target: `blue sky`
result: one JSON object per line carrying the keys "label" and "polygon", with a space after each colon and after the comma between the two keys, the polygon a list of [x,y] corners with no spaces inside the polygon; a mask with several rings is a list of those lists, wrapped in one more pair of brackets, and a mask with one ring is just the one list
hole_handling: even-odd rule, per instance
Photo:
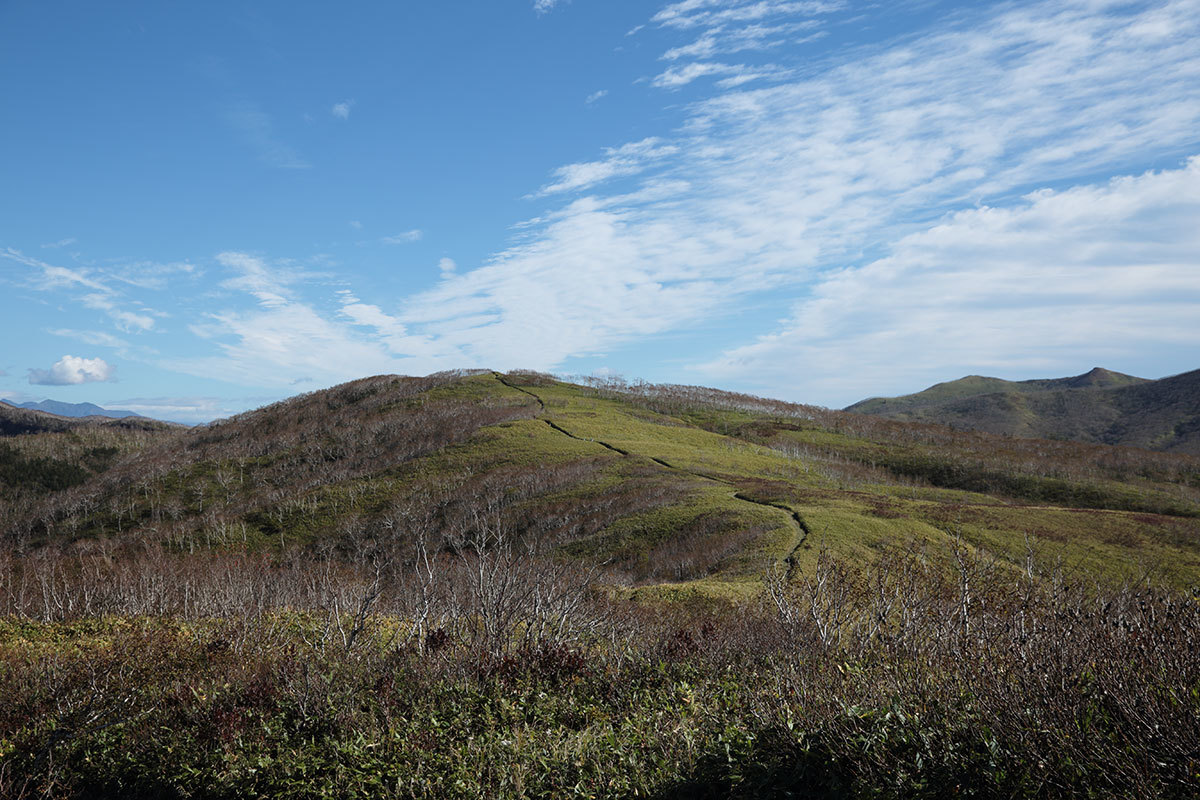
{"label": "blue sky", "polygon": [[95,402],[180,421],[202,421],[373,373],[421,374],[456,367],[524,368],[702,384],[836,407],[973,373],[1020,379],[1075,374],[1097,365],[1154,378],[1200,367],[1200,0],[968,4],[920,0],[879,4],[844,0],[443,0],[437,3],[165,2],[84,3],[8,0],[0,15],[0,397]]}

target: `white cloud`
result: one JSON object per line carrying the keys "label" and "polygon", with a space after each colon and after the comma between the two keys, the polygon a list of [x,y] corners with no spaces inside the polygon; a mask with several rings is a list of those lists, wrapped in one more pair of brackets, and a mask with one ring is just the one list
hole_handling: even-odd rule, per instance
{"label": "white cloud", "polygon": [[298,376],[310,376],[320,382],[330,384],[375,373],[393,371],[391,361],[382,345],[354,338],[348,328],[324,317],[313,307],[297,301],[290,301],[252,311],[223,311],[210,314],[207,323],[192,326],[193,332],[216,343],[220,355],[163,362],[163,366],[196,375],[255,386],[288,386]]}
{"label": "white cloud", "polygon": [[539,14],[547,13],[555,8],[561,0],[534,0],[533,5],[534,10]]}
{"label": "white cloud", "polygon": [[756,24],[732,29],[721,26],[711,28],[690,44],[671,48],[662,55],[662,59],[673,61],[689,58],[711,58],[717,55],[753,51],[762,51],[779,47],[785,44],[800,44],[815,40],[827,35],[823,30],[797,38],[797,34],[811,31],[821,23],[814,20],[806,20],[801,22],[770,24]]}
{"label": "white cloud", "polygon": [[255,386],[285,388],[301,378],[319,385],[329,385],[367,375],[385,373],[419,374],[459,366],[425,337],[408,334],[403,323],[374,305],[366,304],[345,290],[338,293],[338,310],[332,317],[299,296],[298,285],[323,274],[296,270],[243,252],[224,252],[217,257],[223,265],[239,274],[221,284],[224,288],[250,295],[257,303],[250,309],[228,309],[209,313],[203,321],[188,326],[193,334],[214,344],[218,354],[161,362],[164,367],[190,374]]}
{"label": "white cloud", "polygon": [[486,267],[448,278],[436,288],[409,300],[399,317],[411,331],[421,331],[457,364],[546,369],[569,357],[604,351],[617,343],[657,333],[705,315],[729,293],[726,281],[705,275],[712,267],[712,244],[703,233],[679,230],[671,219],[645,220],[635,212],[600,209],[598,201],[589,198],[577,201],[534,239],[501,253]]}
{"label": "white cloud", "polygon": [[392,236],[381,237],[380,241],[386,244],[407,244],[419,241],[423,238],[423,231],[419,229],[412,229]]}
{"label": "white cloud", "polygon": [[457,264],[454,260],[447,257],[439,259],[438,268],[444,276],[456,272],[457,268]]}
{"label": "white cloud", "polygon": [[36,369],[29,369],[28,381],[32,385],[74,385],[86,383],[115,381],[115,368],[100,358],[87,359],[66,354],[48,370]]}
{"label": "white cloud", "polygon": [[711,378],[748,380],[756,376],[797,376],[791,392],[815,392],[844,405],[872,394],[906,392],[940,380],[985,368],[1014,375],[1061,374],[1085,364],[1113,364],[1165,344],[1200,350],[1200,187],[1200,157],[1193,157],[1185,168],[1114,180],[1104,185],[1032,193],[1015,207],[962,210],[934,226],[901,239],[886,258],[834,272],[817,284],[783,329],[749,345],[733,349],[701,368]]}
{"label": "white cloud", "polygon": [[67,268],[50,264],[28,256],[8,246],[0,255],[40,271],[40,280],[33,281],[32,286],[40,290],[51,290],[63,288],[84,288],[105,292],[109,291],[107,286],[90,276],[90,271]]}
{"label": "white cloud", "polygon": [[792,71],[775,65],[748,66],[743,64],[734,65],[710,62],[695,62],[680,66],[672,66],[654,78],[652,84],[658,88],[677,89],[702,77],[715,76],[725,76],[716,83],[720,88],[734,88],[756,80],[764,79],[781,80],[790,76]]}
{"label": "white cloud", "polygon": [[130,343],[120,338],[104,332],[94,331],[86,331],[70,329],[52,329],[47,331],[53,335],[75,339],[90,345],[111,347],[116,349],[125,350],[130,347]]}
{"label": "white cloud", "polygon": [[52,243],[43,244],[40,246],[44,249],[59,249],[76,243],[77,239],[74,237],[68,237]]}
{"label": "white cloud", "polygon": [[266,308],[274,308],[286,306],[293,298],[289,286],[304,277],[268,264],[263,259],[244,253],[228,251],[218,254],[217,259],[221,265],[237,273],[237,276],[223,281],[219,284],[226,289],[245,292],[255,297],[259,305]]}
{"label": "white cloud", "polygon": [[799,2],[795,0],[682,0],[670,4],[654,15],[651,21],[661,26],[685,29],[706,26],[717,26],[744,23],[752,23],[773,17],[796,16],[818,16],[846,8],[845,2],[822,2],[818,0],[807,0]]}
{"label": "white cloud", "polygon": [[348,223],[351,228],[356,230],[360,230],[363,228],[363,224],[357,220],[352,220]]}
{"label": "white cloud", "polygon": [[198,277],[196,266],[188,261],[165,263],[145,261],[125,261],[117,267],[104,270],[104,278],[143,289],[161,290],[169,287],[171,279],[181,277]]}
{"label": "white cloud", "polygon": [[585,99],[585,103],[591,104],[601,99],[609,94],[609,90],[605,89],[601,89],[589,94]]}
{"label": "white cloud", "polygon": [[651,137],[616,148],[606,148],[604,160],[571,164],[556,169],[553,174],[555,181],[539,189],[538,196],[586,189],[613,178],[629,176],[641,172],[654,162],[678,152],[678,147],[666,144],[659,138]]}
{"label": "white cloud", "polygon": [[335,117],[344,120],[349,118],[352,108],[355,104],[355,100],[351,99],[334,104],[329,111]]}
{"label": "white cloud", "polygon": [[83,295],[82,302],[86,307],[103,311],[115,321],[118,329],[131,332],[151,330],[155,324],[153,317],[148,314],[129,311],[119,308],[112,300],[110,295],[101,293]]}
{"label": "white cloud", "polygon": [[[102,311],[114,321],[120,330],[134,332],[151,330],[155,324],[154,316],[163,314],[149,308],[141,307],[135,312],[122,307],[118,301],[122,299],[119,293],[104,282],[106,276],[97,274],[92,269],[74,269],[53,265],[28,256],[11,248],[6,248],[0,255],[35,269],[37,273],[33,279],[24,284],[40,291],[74,290],[84,292],[77,299],[85,307]],[[139,276],[148,281],[151,270],[144,264],[134,264],[129,270],[130,277],[123,281],[133,285],[140,285]],[[180,265],[159,266],[159,274],[182,269]]]}

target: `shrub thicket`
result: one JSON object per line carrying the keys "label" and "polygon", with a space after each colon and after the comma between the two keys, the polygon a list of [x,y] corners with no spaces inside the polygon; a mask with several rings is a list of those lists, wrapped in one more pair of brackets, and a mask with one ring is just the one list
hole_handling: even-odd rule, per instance
{"label": "shrub thicket", "polygon": [[813,574],[794,580],[773,572],[760,599],[734,608],[639,606],[596,588],[596,574],[579,574],[485,526],[454,553],[417,549],[408,564],[365,567],[308,558],[52,553],[2,563],[0,631],[0,795],[11,797],[563,797],[1194,797],[1200,774],[1200,606],[1195,596],[1131,586],[1105,588],[1037,571],[1032,558],[1022,574],[964,551],[939,564],[917,552],[889,553],[872,568],[854,567],[823,556]]}

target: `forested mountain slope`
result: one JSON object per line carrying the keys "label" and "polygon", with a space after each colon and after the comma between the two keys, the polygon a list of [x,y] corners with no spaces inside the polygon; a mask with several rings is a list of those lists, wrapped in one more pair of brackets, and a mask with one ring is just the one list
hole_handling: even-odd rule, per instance
{"label": "forested mountain slope", "polygon": [[873,398],[847,407],[848,411],[904,420],[940,423],[957,428],[1028,437],[1058,438],[1200,455],[1200,370],[1151,381],[1096,368],[1084,375],[1060,379],[1013,382],[975,376],[933,386],[920,393],[892,398]]}

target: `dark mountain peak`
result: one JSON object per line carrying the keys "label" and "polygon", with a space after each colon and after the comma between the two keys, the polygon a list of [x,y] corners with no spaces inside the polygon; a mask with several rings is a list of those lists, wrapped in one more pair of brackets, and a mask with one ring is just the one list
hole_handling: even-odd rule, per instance
{"label": "dark mountain peak", "polygon": [[1102,367],[1095,367],[1086,373],[1065,380],[1065,384],[1071,388],[1082,388],[1091,387],[1104,388],[1121,386],[1144,382],[1146,380],[1137,377],[1109,370]]}
{"label": "dark mountain peak", "polygon": [[1200,370],[1157,380],[1147,380],[1096,366],[1085,374],[1069,377],[1015,382],[972,376],[933,386],[919,393],[898,397],[863,401],[845,409],[856,413],[875,414],[899,420],[942,423],[954,427],[1000,434],[1066,439],[1189,453],[1200,453]]}

